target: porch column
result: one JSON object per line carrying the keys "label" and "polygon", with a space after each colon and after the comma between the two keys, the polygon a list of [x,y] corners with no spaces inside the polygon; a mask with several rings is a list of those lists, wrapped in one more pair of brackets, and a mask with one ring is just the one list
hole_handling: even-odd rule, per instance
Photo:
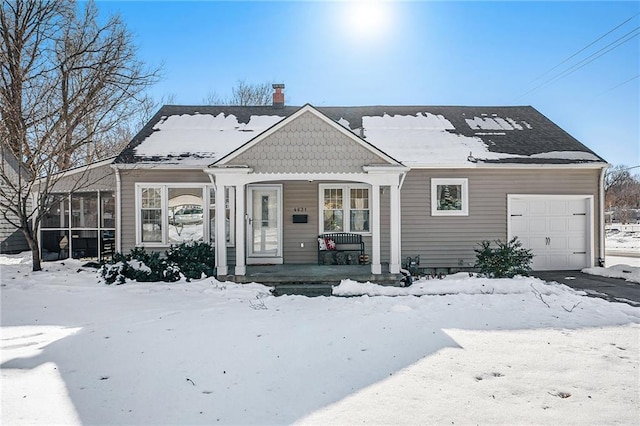
{"label": "porch column", "polygon": [[371,199],[372,203],[371,210],[372,216],[371,221],[372,243],[371,270],[372,274],[382,274],[380,259],[380,184],[372,184],[371,192],[372,190]]}
{"label": "porch column", "polygon": [[236,258],[235,275],[246,275],[245,250],[245,191],[246,185],[236,185],[235,188],[235,236]]}
{"label": "porch column", "polygon": [[391,185],[390,188],[390,266],[390,272],[395,274],[400,273],[400,234],[401,230],[400,209],[401,211],[400,202],[400,193],[398,185]]}
{"label": "porch column", "polygon": [[228,270],[226,248],[226,217],[225,194],[225,186],[218,183],[215,193],[215,255],[216,259],[217,275],[228,275]]}

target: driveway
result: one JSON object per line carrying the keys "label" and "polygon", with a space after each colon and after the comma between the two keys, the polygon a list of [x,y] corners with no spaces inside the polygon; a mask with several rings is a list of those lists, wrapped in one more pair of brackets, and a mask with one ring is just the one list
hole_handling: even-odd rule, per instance
{"label": "driveway", "polygon": [[585,274],[579,271],[533,271],[532,275],[545,281],[551,282],[554,281],[568,286],[578,290],[582,290],[587,292],[589,296],[598,297],[611,301],[628,303],[633,306],[640,306],[640,284],[630,282],[617,278],[611,278],[593,275]]}

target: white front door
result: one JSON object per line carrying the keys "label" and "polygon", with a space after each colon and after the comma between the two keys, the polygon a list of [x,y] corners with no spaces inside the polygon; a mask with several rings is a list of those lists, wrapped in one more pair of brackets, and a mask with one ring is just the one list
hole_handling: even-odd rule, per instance
{"label": "white front door", "polygon": [[249,185],[248,190],[247,247],[248,251],[247,258],[247,264],[283,264],[282,251],[282,185]]}
{"label": "white front door", "polygon": [[532,249],[534,256],[532,270],[576,270],[592,266],[592,249],[593,245],[592,230],[592,198],[588,196],[523,196],[509,196],[509,238],[517,236],[522,243],[524,247]]}

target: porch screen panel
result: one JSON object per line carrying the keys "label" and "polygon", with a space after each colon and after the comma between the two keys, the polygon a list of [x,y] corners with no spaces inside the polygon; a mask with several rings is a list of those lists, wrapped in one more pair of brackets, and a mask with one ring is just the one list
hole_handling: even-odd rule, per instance
{"label": "porch screen panel", "polygon": [[115,228],[115,196],[113,192],[101,192],[101,228]]}
{"label": "porch screen panel", "polygon": [[73,228],[97,228],[98,224],[98,198],[97,193],[93,192],[94,193],[75,193],[71,195],[71,220]]}
{"label": "porch screen panel", "polygon": [[342,231],[344,230],[343,192],[341,188],[324,188],[323,222],[324,224],[323,228],[324,232]]}
{"label": "porch screen panel", "polygon": [[142,188],[141,193],[141,210],[140,215],[141,219],[142,239],[143,242],[162,242],[162,197],[161,188]]}
{"label": "porch screen panel", "polygon": [[68,228],[69,224],[68,195],[58,194],[49,196],[47,203],[48,212],[43,217],[41,226],[44,228]]}

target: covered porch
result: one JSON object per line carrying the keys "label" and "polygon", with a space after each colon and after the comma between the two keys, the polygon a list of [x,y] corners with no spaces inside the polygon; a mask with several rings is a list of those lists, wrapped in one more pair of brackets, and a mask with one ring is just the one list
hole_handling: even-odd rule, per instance
{"label": "covered porch", "polygon": [[[218,276],[235,282],[290,283],[330,282],[335,285],[345,278],[388,284],[398,284],[402,276],[400,272],[400,190],[405,169],[401,167],[368,166],[363,173],[268,174],[255,174],[247,167],[211,168],[206,170],[215,186],[215,217],[225,217],[225,192],[234,193],[235,243],[229,248],[224,238],[217,238],[225,234],[226,229],[223,221],[216,222],[213,228],[216,235],[216,267]],[[328,192],[325,187],[337,186],[335,182],[354,183],[365,188],[363,193],[367,197],[366,230],[363,234],[371,261],[361,265],[312,264],[312,259],[318,259],[317,236],[327,231],[323,222],[322,205],[324,201],[317,198]],[[256,256],[257,227],[262,227],[262,247],[272,248],[266,256]],[[294,213],[301,209],[305,212],[303,223],[297,223]],[[381,220],[381,198],[386,198],[386,218]],[[302,203],[296,202],[301,197],[307,201]],[[265,235],[270,239],[264,244]],[[383,249],[386,254],[383,260],[382,255]]]}

